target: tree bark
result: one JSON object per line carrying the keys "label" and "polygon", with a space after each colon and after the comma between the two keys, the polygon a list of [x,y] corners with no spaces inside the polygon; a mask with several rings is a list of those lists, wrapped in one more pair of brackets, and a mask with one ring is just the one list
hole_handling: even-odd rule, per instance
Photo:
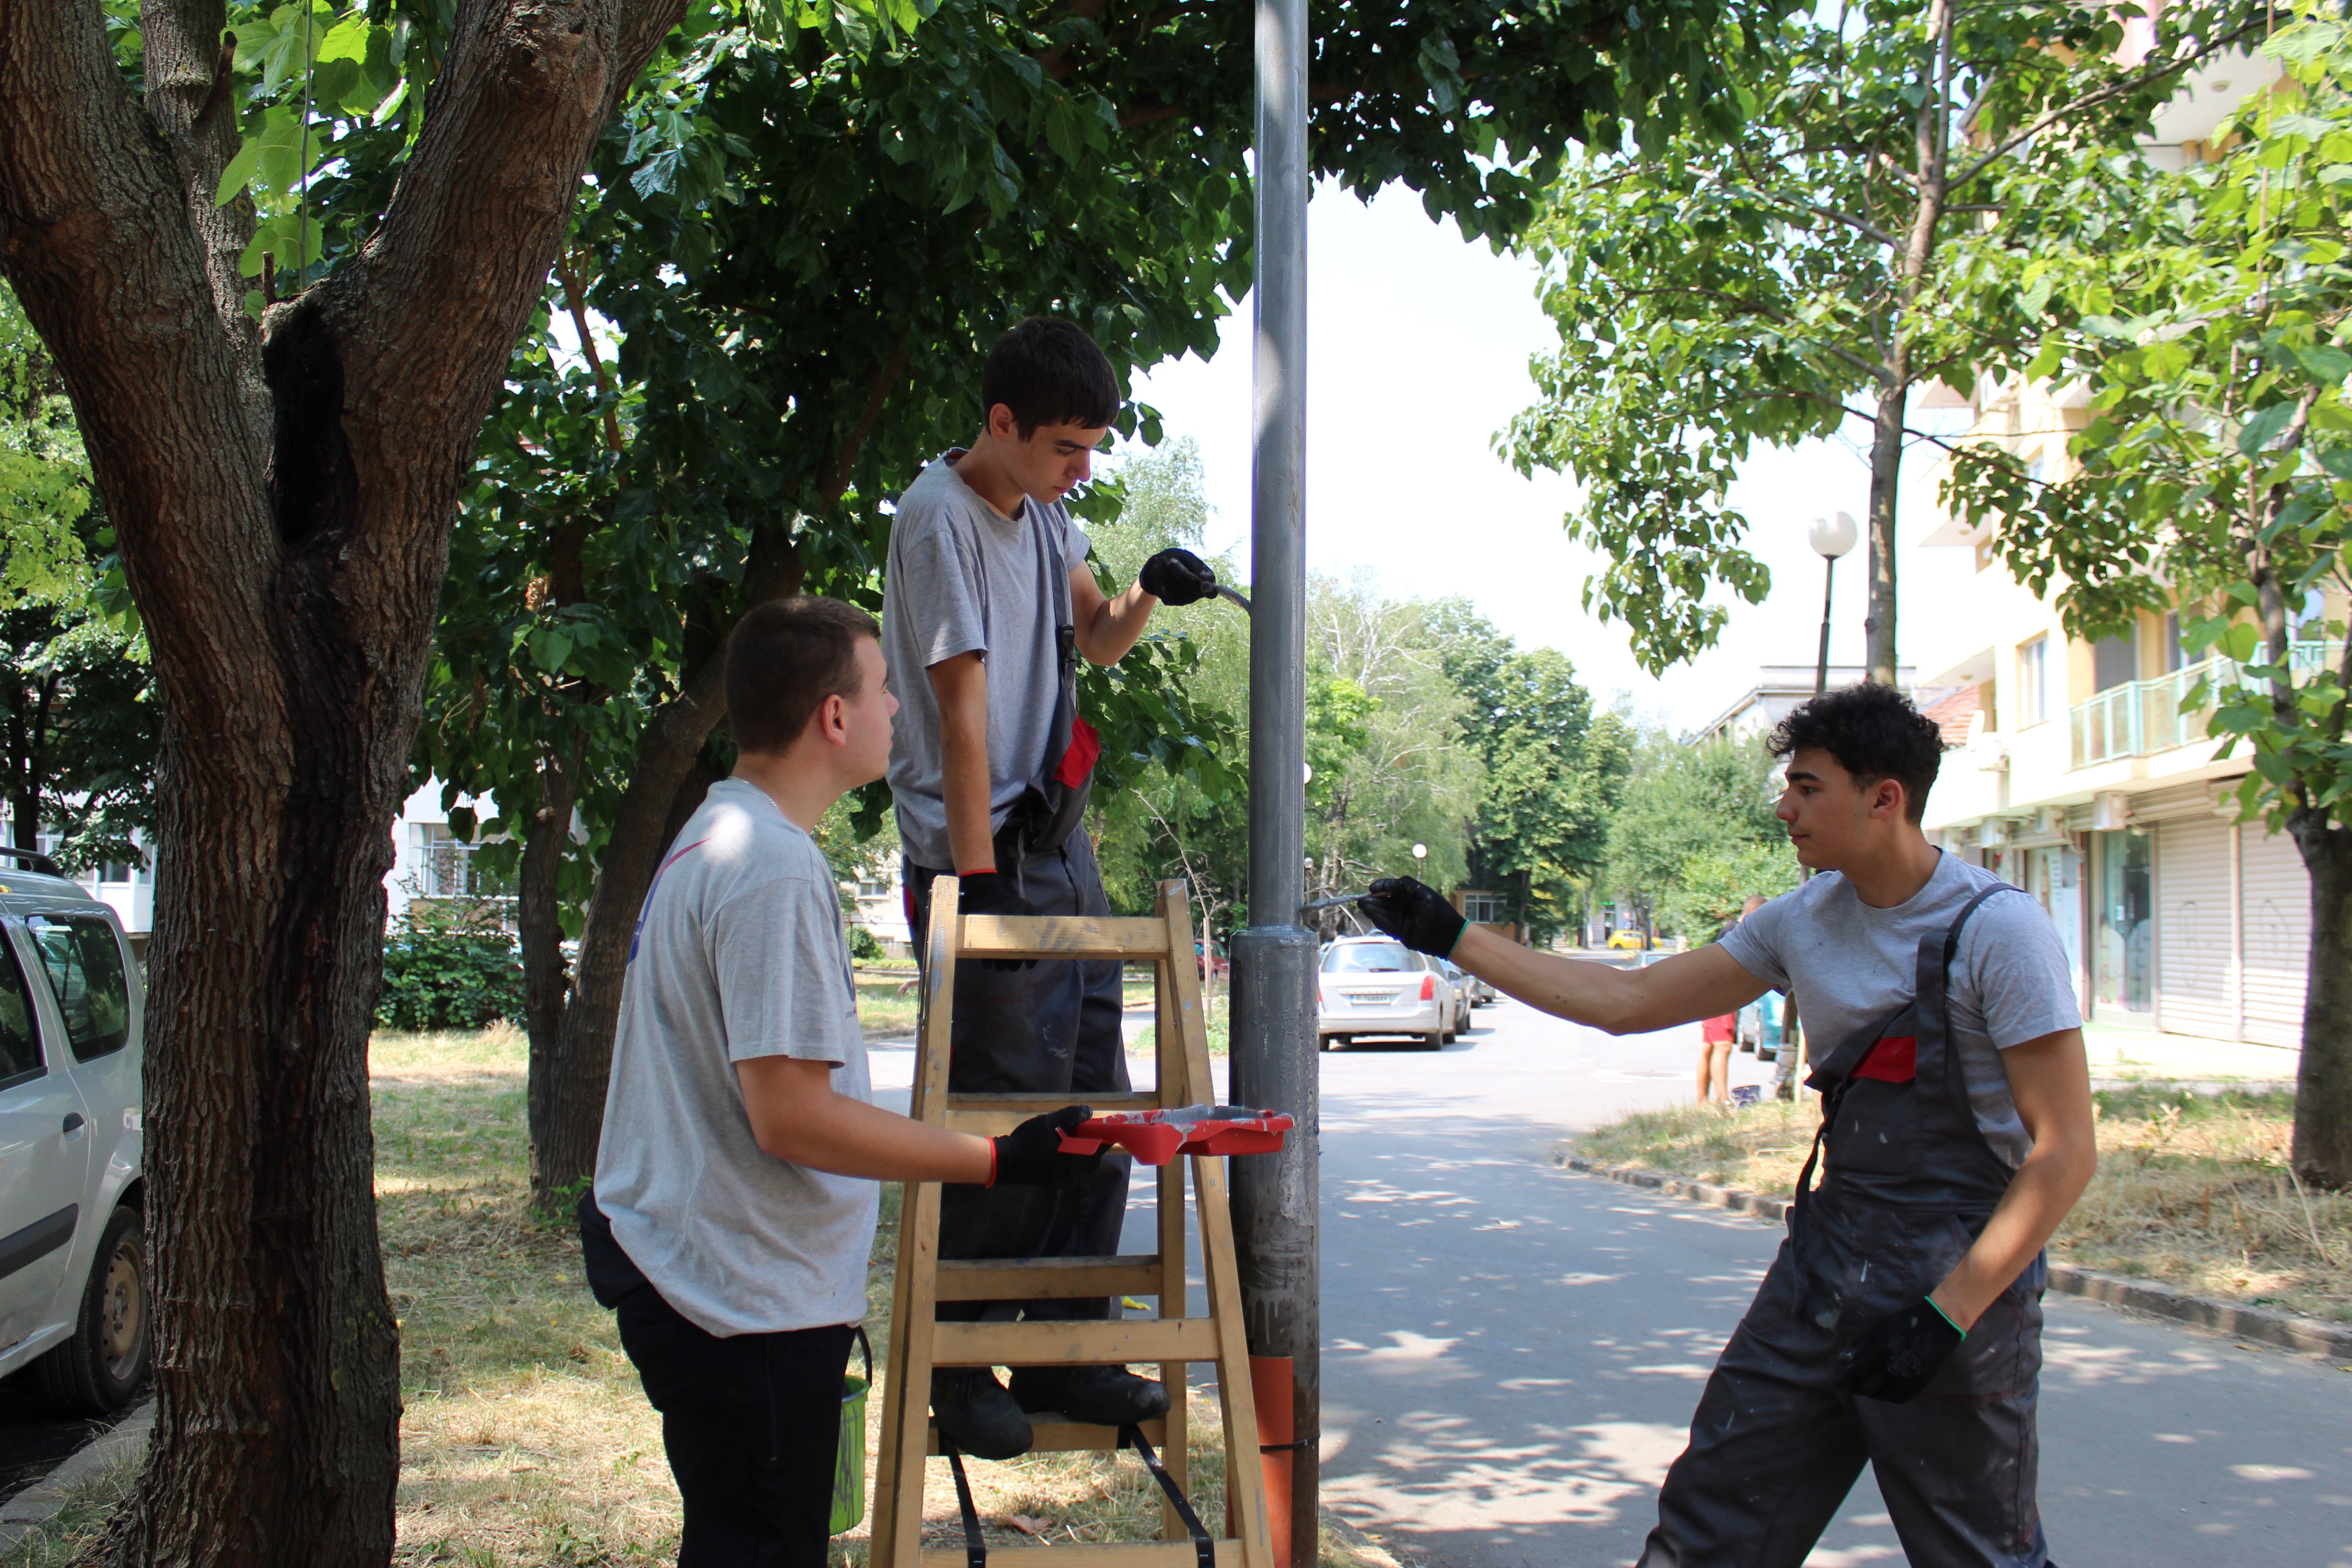
{"label": "tree bark", "polygon": [[1920,78],[1922,92],[1915,117],[1915,151],[1918,195],[1899,267],[1900,283],[1874,423],[1869,509],[1869,608],[1865,626],[1869,681],[1892,687],[1898,683],[1897,505],[1907,397],[1913,382],[1910,317],[1925,284],[1948,195],[1948,159],[1950,137],[1952,45],[1956,14],[1952,0],[1931,0],[1926,27],[1929,47]]}
{"label": "tree bark", "polygon": [[2311,940],[2291,1159],[2297,1175],[2306,1184],[2336,1191],[2352,1186],[2352,828],[2328,824],[2326,812],[2301,806],[2288,821],[2309,875],[2311,900]]}
{"label": "tree bark", "polygon": [[124,84],[96,7],[76,0],[13,0],[0,10],[0,263],[65,381],[152,644],[162,712],[156,911],[145,1043],[147,1223],[156,1317],[157,1424],[147,1466],[96,1554],[112,1563],[381,1565],[390,1559],[397,1462],[398,1342],[377,1251],[365,1047],[380,973],[390,822],[401,802],[454,509],[489,400],[541,289],[592,141],[683,0],[475,0],[460,7],[425,122],[383,219],[357,255],[256,327],[245,316],[236,260],[252,231],[250,205],[211,199],[237,135],[230,116],[210,113],[225,16],[221,0],[150,0],[143,11],[146,102]]}
{"label": "tree bark", "polygon": [[[560,1208],[593,1180],[610,1071],[610,1059],[633,932],[673,826],[670,811],[715,725],[724,717],[724,637],[704,636],[679,693],[657,708],[646,727],[601,863],[555,1049],[543,1065],[534,1049],[529,1099],[532,1110],[532,1202],[541,1208]],[[755,537],[745,568],[740,609],[799,591],[804,569],[795,548],[779,531],[764,530]]]}
{"label": "tree bark", "polygon": [[[569,978],[562,946],[560,879],[577,798],[583,741],[566,747],[550,746],[541,760],[540,802],[530,822],[519,870],[517,911],[524,980],[524,1008],[530,1064],[551,1062],[559,1049]],[[544,1069],[528,1074],[527,1114],[530,1127],[539,1127],[551,1112],[541,1101],[551,1079]]]}

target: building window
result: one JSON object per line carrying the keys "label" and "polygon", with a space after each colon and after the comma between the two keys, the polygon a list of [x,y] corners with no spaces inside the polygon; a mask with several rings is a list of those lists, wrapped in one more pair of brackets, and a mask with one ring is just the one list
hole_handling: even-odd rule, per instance
{"label": "building window", "polygon": [[1462,912],[1466,921],[1484,924],[1505,923],[1507,918],[1503,896],[1497,894],[1480,892],[1465,892],[1462,896]]}
{"label": "building window", "polygon": [[2094,691],[2103,691],[2138,679],[2138,638],[2136,626],[2132,633],[2123,637],[2104,639],[2094,645]]}
{"label": "building window", "polygon": [[861,877],[856,881],[856,897],[861,900],[874,900],[886,899],[890,895],[891,889],[888,880],[881,878]]}
{"label": "building window", "polygon": [[2047,718],[2047,666],[2048,638],[2046,634],[2020,646],[2018,652],[2018,673],[2016,700],[2017,720],[2020,728],[2041,723]]}
{"label": "building window", "polygon": [[2176,610],[2168,612],[2164,617],[2163,642],[2166,672],[2170,673],[2184,668],[2188,663],[2182,632],[2180,613]]}
{"label": "building window", "polygon": [[428,823],[415,825],[418,866],[411,889],[414,896],[427,898],[453,898],[484,896],[497,890],[484,886],[473,861],[475,845],[457,838],[446,824]]}

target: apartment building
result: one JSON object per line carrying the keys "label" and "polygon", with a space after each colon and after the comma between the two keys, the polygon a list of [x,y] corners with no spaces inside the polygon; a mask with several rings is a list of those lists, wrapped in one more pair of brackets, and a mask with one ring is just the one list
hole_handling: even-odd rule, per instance
{"label": "apartment building", "polygon": [[[2143,614],[2128,636],[2091,644],[2067,636],[2055,608],[2011,579],[1984,531],[1942,516],[1919,542],[1927,547],[1906,588],[1906,637],[1923,674],[1920,689],[1962,693],[1943,706],[1965,714],[1964,739],[1947,758],[1924,820],[1931,837],[2032,893],[2048,910],[2066,945],[2088,1018],[2164,1031],[2277,1046],[2300,1046],[2310,917],[2307,878],[2293,841],[2258,824],[2237,825],[2235,799],[2223,799],[2251,768],[2244,753],[2207,737],[2204,710],[2188,700],[2200,680],[2233,679],[2229,660],[2189,660],[2177,612]],[[1972,436],[2005,441],[2038,473],[2063,473],[2067,438],[2085,422],[2086,403],[2066,388],[1980,386]],[[2315,593],[2297,612],[2294,661],[2300,668],[2341,654],[2325,637],[2325,621],[2346,618],[2346,604]]]}

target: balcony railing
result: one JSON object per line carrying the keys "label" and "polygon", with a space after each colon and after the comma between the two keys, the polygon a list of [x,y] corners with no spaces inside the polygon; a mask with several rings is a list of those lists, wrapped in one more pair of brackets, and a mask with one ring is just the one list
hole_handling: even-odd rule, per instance
{"label": "balcony railing", "polygon": [[[2070,711],[2073,768],[2115,759],[2155,753],[2188,746],[2206,738],[2211,691],[2203,706],[2192,709],[2186,700],[2200,680],[2252,685],[2234,660],[2219,656],[2152,679],[2125,683],[2101,692]],[[2289,666],[2298,680],[2332,665],[2341,655],[2342,644],[2314,641],[2291,644]]]}

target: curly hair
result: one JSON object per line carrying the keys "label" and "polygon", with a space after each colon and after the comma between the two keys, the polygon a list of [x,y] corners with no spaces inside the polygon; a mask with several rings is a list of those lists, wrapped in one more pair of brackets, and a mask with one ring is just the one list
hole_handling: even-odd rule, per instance
{"label": "curly hair", "polygon": [[1826,751],[1864,787],[1891,777],[1905,790],[1906,819],[1920,822],[1946,747],[1939,725],[1919,712],[1908,698],[1892,686],[1865,682],[1822,694],[1794,710],[1775,728],[1769,743],[1772,756],[1785,759],[1808,747]]}

